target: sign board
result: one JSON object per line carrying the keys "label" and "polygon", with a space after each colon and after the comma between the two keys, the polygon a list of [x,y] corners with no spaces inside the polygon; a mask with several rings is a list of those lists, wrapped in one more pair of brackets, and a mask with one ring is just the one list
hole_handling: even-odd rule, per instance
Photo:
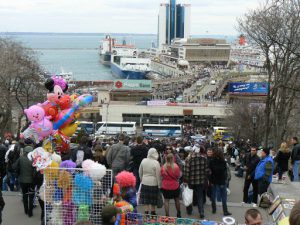
{"label": "sign board", "polygon": [[121,79],[117,79],[119,80],[115,80],[114,83],[113,90],[128,90],[135,91],[133,90],[140,91],[152,91],[152,81],[150,80],[133,80]]}
{"label": "sign board", "polygon": [[186,116],[192,116],[193,114],[193,110],[189,109],[184,109],[183,111],[183,115]]}
{"label": "sign board", "polygon": [[147,105],[150,106],[166,106],[168,102],[167,100],[153,100],[151,101],[147,101]]}
{"label": "sign board", "polygon": [[237,82],[235,83],[229,83],[229,92],[230,94],[245,95],[267,95],[269,87],[269,84],[266,82]]}

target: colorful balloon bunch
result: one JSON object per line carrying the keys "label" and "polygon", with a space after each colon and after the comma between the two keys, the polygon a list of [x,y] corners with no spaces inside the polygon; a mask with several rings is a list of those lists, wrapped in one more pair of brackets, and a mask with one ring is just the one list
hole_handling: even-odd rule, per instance
{"label": "colorful balloon bunch", "polygon": [[23,132],[23,138],[32,138],[38,143],[46,140],[47,146],[43,146],[46,151],[50,152],[53,144],[54,144],[55,150],[61,153],[67,153],[69,150],[70,138],[75,132],[79,124],[77,120],[80,115],[81,110],[93,101],[93,97],[88,94],[77,96],[76,94],[70,95],[65,93],[68,89],[68,84],[64,79],[54,76],[45,81],[45,86],[49,92],[47,95],[47,101],[33,105],[24,111],[28,119],[31,123],[28,129]]}

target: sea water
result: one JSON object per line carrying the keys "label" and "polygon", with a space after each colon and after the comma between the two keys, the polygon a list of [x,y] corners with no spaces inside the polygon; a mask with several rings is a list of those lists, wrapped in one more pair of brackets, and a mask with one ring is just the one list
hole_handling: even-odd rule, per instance
{"label": "sea water", "polygon": [[[1,33],[0,37],[8,37],[12,38],[35,51],[36,56],[44,70],[52,74],[58,74],[62,72],[72,72],[76,80],[111,80],[116,79],[111,72],[110,67],[105,66],[100,63],[99,50],[100,42],[104,39],[106,34],[72,34],[42,33]],[[151,47],[152,42],[156,42],[156,35],[138,35],[134,34],[130,35],[126,34],[112,34],[111,36],[117,39],[118,43],[122,43],[124,39],[127,44],[134,44],[137,48],[146,49]]]}
{"label": "sea water", "polygon": [[[117,77],[113,77],[110,68],[101,64],[99,54],[99,47],[101,42],[107,34],[99,33],[93,33],[88,34],[78,33],[0,33],[0,37],[10,37],[20,42],[25,46],[33,49],[34,50],[39,61],[44,70],[52,74],[58,74],[62,72],[72,72],[75,80],[110,80],[117,79]],[[152,45],[152,43],[157,43],[157,35],[127,34],[111,34],[112,37],[117,39],[118,43],[121,44],[125,40],[127,44],[132,44],[141,49],[149,49]],[[228,43],[231,43],[237,37],[233,36],[213,35],[196,35],[192,37],[213,38],[222,38],[227,39]]]}

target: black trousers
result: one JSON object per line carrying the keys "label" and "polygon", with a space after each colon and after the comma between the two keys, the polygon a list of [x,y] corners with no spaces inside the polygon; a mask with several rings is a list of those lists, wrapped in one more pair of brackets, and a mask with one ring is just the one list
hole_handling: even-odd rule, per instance
{"label": "black trousers", "polygon": [[0,225],[2,224],[2,209],[0,209]]}
{"label": "black trousers", "polygon": [[254,180],[254,178],[248,179],[247,180],[248,175],[246,175],[245,182],[244,181],[243,198],[243,202],[248,203],[248,193],[250,185],[252,184],[253,190],[253,198],[252,202],[256,204],[257,204],[258,194],[258,185],[257,180]]}
{"label": "black trousers", "polygon": [[259,179],[261,180],[258,180],[258,194],[260,195],[266,192],[267,192],[268,188],[270,184],[269,182],[263,179]]}
{"label": "black trousers", "polygon": [[1,164],[0,167],[0,187],[2,190],[3,180],[6,174],[6,169],[4,166],[3,168]]}
{"label": "black trousers", "polygon": [[22,191],[23,198],[24,212],[30,216],[32,216],[33,207],[34,195],[35,194],[34,185],[31,183],[20,183],[20,184]]}

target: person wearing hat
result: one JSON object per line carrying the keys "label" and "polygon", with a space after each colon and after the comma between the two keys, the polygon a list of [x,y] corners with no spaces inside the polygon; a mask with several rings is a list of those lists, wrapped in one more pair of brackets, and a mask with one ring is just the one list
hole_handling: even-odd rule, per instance
{"label": "person wearing hat", "polygon": [[255,175],[254,179],[257,180],[258,186],[258,194],[260,195],[267,191],[268,187],[272,180],[272,176],[274,169],[274,162],[271,156],[270,155],[270,150],[267,148],[263,148],[262,152],[261,153],[261,159],[257,166],[255,170]]}

